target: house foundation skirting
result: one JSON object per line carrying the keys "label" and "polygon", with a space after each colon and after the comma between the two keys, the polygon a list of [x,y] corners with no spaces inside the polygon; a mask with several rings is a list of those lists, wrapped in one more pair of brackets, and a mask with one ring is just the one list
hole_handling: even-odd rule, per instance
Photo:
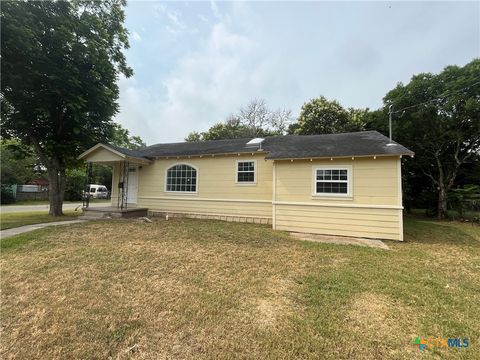
{"label": "house foundation skirting", "polygon": [[167,218],[172,218],[177,217],[181,218],[208,219],[225,221],[230,222],[255,223],[256,224],[265,224],[272,225],[272,219],[265,217],[255,217],[243,215],[229,215],[198,213],[173,212],[149,210],[149,216],[156,217],[160,217]]}

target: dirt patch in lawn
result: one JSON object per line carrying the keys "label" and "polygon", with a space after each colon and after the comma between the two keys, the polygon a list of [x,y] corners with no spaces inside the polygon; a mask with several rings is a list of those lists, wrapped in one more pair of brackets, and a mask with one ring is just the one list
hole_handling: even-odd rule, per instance
{"label": "dirt patch in lawn", "polygon": [[364,292],[355,296],[344,320],[359,342],[352,342],[347,346],[351,347],[351,352],[359,357],[366,358],[375,350],[375,358],[395,357],[396,353],[391,350],[393,344],[395,348],[400,347],[404,344],[407,349],[410,346],[412,353],[415,349],[408,344],[415,335],[415,330],[417,327],[417,315],[401,302],[397,301],[386,295],[368,292]]}

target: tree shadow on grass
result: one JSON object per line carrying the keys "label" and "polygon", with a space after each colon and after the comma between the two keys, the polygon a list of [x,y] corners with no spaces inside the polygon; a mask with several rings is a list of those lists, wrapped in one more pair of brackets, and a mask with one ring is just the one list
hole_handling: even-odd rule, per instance
{"label": "tree shadow on grass", "polygon": [[449,221],[439,221],[413,218],[407,217],[404,222],[404,226],[405,242],[423,244],[432,244],[456,246],[469,246],[477,248],[480,247],[480,226],[474,224]]}

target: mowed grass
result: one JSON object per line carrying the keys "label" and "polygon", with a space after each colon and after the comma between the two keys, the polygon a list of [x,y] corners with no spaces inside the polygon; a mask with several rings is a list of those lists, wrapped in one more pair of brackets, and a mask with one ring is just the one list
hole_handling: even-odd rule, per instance
{"label": "mowed grass", "polygon": [[49,215],[47,211],[10,212],[0,214],[0,229],[3,230],[11,228],[18,227],[26,225],[36,224],[50,222],[63,221],[74,220],[78,216],[82,214],[81,210],[73,211],[75,210],[64,210],[64,216],[57,217]]}
{"label": "mowed grass", "polygon": [[[147,223],[131,220],[93,222],[52,229],[45,229],[3,240],[1,259],[1,357],[24,359],[42,358],[135,359],[234,359],[345,359],[478,358],[480,330],[480,227],[465,224],[406,219],[406,239],[404,243],[388,242],[391,251],[370,248],[304,242],[291,239],[287,233],[275,232],[266,226],[190,219],[174,219]],[[410,342],[416,337],[469,337],[469,349],[420,351]]]}

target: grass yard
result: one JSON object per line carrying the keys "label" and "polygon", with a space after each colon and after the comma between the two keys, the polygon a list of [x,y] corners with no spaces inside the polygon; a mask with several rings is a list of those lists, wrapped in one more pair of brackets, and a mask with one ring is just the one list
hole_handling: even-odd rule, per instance
{"label": "grass yard", "polygon": [[[478,359],[480,342],[480,227],[466,224],[409,219],[405,221],[406,243],[388,242],[390,251],[352,246],[343,246],[304,242],[290,239],[286,233],[272,231],[268,226],[187,219],[143,223],[134,220],[93,222],[61,228],[45,229],[3,240],[1,258],[1,317],[2,327],[0,355],[3,359],[66,358],[104,359],[108,358],[159,359],[212,358],[279,359],[291,358],[332,359],[388,359],[441,358]],[[411,342],[416,337],[469,337],[470,345],[467,349],[427,351],[420,352]]]}
{"label": "grass yard", "polygon": [[72,210],[64,210],[65,216],[61,217],[50,216],[47,211],[14,212],[10,213],[1,213],[0,218],[0,230],[3,230],[16,227],[27,225],[49,222],[62,221],[74,220],[78,216],[82,214],[81,210],[76,211]]}

